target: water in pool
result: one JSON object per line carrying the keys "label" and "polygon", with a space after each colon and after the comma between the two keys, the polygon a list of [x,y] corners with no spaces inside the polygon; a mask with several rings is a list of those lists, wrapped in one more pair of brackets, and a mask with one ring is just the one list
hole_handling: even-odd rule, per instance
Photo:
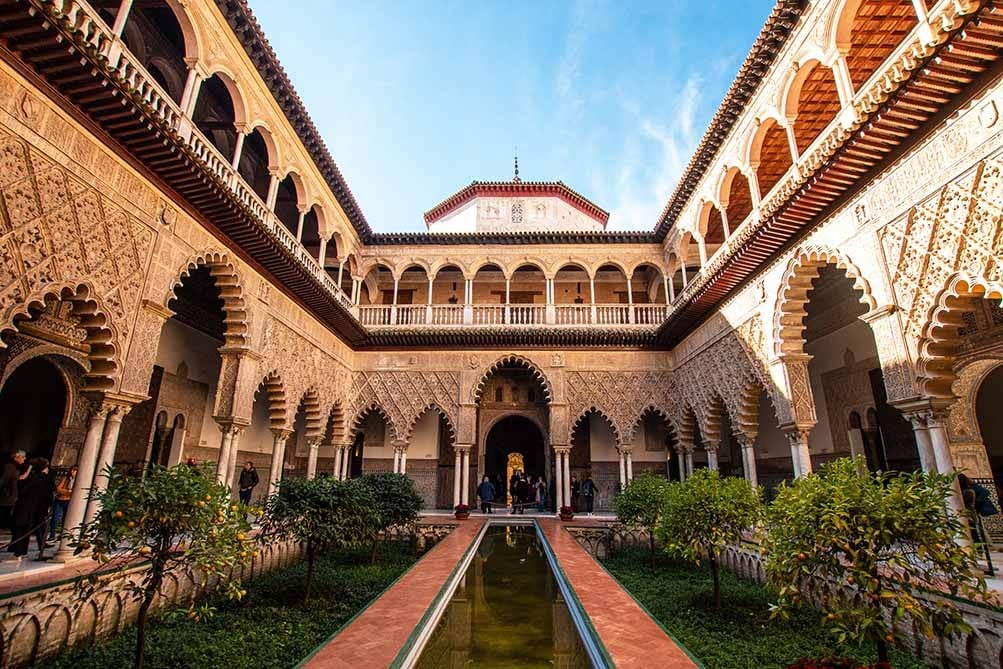
{"label": "water in pool", "polygon": [[462,667],[495,667],[502,668],[558,667],[573,669],[590,667],[585,651],[542,549],[534,526],[490,526],[446,610],[415,665],[422,669]]}

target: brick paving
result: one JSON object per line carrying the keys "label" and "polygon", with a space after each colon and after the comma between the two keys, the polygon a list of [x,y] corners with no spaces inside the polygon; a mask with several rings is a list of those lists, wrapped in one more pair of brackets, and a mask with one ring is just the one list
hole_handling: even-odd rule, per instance
{"label": "brick paving", "polygon": [[[694,668],[698,666],[687,654],[593,558],[562,526],[560,522],[551,518],[538,518],[543,530],[565,574],[603,643],[618,669],[643,668],[677,669]],[[587,521],[575,524],[592,524]]]}
{"label": "brick paving", "polygon": [[302,665],[308,669],[349,667],[355,669],[382,668],[389,667],[483,525],[484,518],[470,518],[436,545],[409,571],[365,611]]}

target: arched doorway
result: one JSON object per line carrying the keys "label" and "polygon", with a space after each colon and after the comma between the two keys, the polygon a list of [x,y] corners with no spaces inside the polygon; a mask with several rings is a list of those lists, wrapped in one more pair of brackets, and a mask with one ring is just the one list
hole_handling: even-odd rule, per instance
{"label": "arched doorway", "polygon": [[0,393],[0,452],[7,454],[20,450],[25,451],[29,457],[43,457],[52,460],[60,429],[65,420],[67,397],[67,387],[61,374],[54,364],[44,357],[36,357],[18,366],[6,381]]}
{"label": "arched doorway", "polygon": [[985,446],[992,474],[998,490],[1003,482],[1003,414],[999,410],[1001,399],[1003,399],[1003,364],[999,364],[984,377],[980,385],[976,396],[975,411],[978,427],[982,442]]}
{"label": "arched doorway", "polygon": [[499,420],[490,429],[486,438],[484,473],[497,485],[502,482],[505,492],[509,490],[510,481],[515,469],[521,466],[524,473],[532,478],[544,476],[546,472],[546,461],[543,435],[536,423],[524,415],[510,415]]}

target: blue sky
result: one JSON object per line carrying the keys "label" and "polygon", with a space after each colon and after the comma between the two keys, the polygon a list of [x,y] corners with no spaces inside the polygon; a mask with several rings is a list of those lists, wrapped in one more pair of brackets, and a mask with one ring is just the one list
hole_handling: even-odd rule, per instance
{"label": "blue sky", "polygon": [[611,212],[610,229],[651,229],[696,145],[774,3],[765,0],[624,2],[433,1],[250,0],[251,6],[376,232],[425,230],[422,213],[472,180],[510,180],[513,152],[517,145],[523,180],[560,180]]}

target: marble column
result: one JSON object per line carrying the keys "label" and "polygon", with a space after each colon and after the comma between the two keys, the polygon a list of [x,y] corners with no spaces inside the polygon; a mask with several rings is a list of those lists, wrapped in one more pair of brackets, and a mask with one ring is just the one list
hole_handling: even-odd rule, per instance
{"label": "marble column", "polygon": [[96,468],[99,448],[109,412],[111,412],[113,405],[98,400],[93,407],[87,431],[77,462],[78,471],[64,518],[64,533],[58,550],[54,560],[65,561],[72,557],[74,549],[70,544],[79,537],[79,530],[85,518],[89,492],[92,485]]}
{"label": "marble column", "polygon": [[463,459],[461,451],[459,447],[455,448],[454,471],[454,479],[453,502],[454,508],[461,503],[462,470],[461,470]]}
{"label": "marble column", "polygon": [[[96,497],[107,488],[108,480],[108,470],[112,466],[122,421],[131,407],[126,405],[115,404],[107,416],[93,478],[93,483],[85,514],[84,522],[87,524],[91,523],[99,511],[100,505]],[[78,467],[78,479],[80,477]]]}
{"label": "marble column", "polygon": [[754,447],[755,437],[740,432],[734,434],[740,445],[743,459],[743,468],[746,480],[755,488],[758,484],[758,477],[756,467],[756,461]]}
{"label": "marble column", "polygon": [[563,459],[560,455],[560,452],[555,450],[555,492],[556,496],[555,505],[557,511],[559,512],[561,508],[567,504],[564,497],[563,490]]}
{"label": "marble column", "polygon": [[393,452],[393,456],[392,473],[398,473],[400,469],[399,468],[400,450],[398,446],[394,445],[392,448]]}
{"label": "marble column", "polygon": [[341,479],[341,465],[343,453],[343,447],[340,445],[335,445],[333,475],[337,481]]}
{"label": "marble column", "polygon": [[272,455],[269,473],[268,492],[269,495],[274,494],[282,477],[285,447],[285,443],[293,431],[280,428],[273,428],[271,431],[273,435],[273,444]]}
{"label": "marble column", "polygon": [[795,427],[784,432],[791,450],[795,478],[797,478],[811,474],[813,470],[811,460],[808,440],[809,428],[804,428]]}
{"label": "marble column", "polygon": [[308,440],[308,454],[306,478],[309,480],[315,478],[319,453],[320,438],[313,438]]}
{"label": "marble column", "polygon": [[407,451],[406,447],[402,446],[400,449],[399,468],[399,473],[405,475],[406,475]]}
{"label": "marble column", "polygon": [[910,422],[914,431],[914,436],[916,443],[922,470],[925,472],[934,472],[939,471],[936,454],[931,439],[928,424],[927,425],[928,412],[919,411],[910,413],[906,416]]}
{"label": "marble column", "polygon": [[461,468],[462,470],[461,495],[461,503],[465,505],[469,505],[469,466],[470,446],[466,446],[461,450],[462,456]]}
{"label": "marble column", "polygon": [[619,480],[620,489],[622,490],[626,487],[627,479],[625,453],[621,450],[617,450],[618,458]]}
{"label": "marble column", "polygon": [[686,479],[692,476],[694,471],[693,454],[692,449],[687,449],[685,453],[685,459]]}
{"label": "marble column", "polygon": [[711,446],[707,446],[705,450],[706,450],[708,463],[708,468],[711,470],[717,471],[719,467],[718,466],[718,451],[716,447]]}
{"label": "marble column", "polygon": [[228,470],[226,485],[232,489],[235,488],[240,467],[239,460],[239,441],[245,427],[233,425],[232,428],[233,434],[230,446],[230,454],[228,465]]}
{"label": "marble column", "polygon": [[625,451],[626,467],[626,479],[628,484],[633,480],[632,457],[632,453],[629,449]]}
{"label": "marble column", "polygon": [[566,504],[570,504],[572,500],[570,480],[570,454],[569,449],[565,448],[560,453],[560,455],[563,459],[563,494]]}

